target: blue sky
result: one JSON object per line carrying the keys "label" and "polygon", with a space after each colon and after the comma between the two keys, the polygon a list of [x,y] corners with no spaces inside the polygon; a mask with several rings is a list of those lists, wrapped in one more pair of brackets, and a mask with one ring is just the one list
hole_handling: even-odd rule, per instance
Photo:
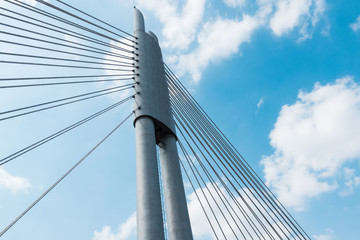
{"label": "blue sky", "polygon": [[[310,236],[315,240],[354,239],[359,235],[360,193],[360,67],[360,1],[296,0],[235,0],[213,1],[142,0],[72,1],[67,2],[129,32],[133,31],[133,5],[137,6],[144,13],[147,29],[156,33],[159,38],[165,61],[173,69],[203,107],[257,172],[269,185]],[[109,240],[135,239],[135,166],[134,133],[132,122],[128,121],[107,141],[7,233],[2,239],[74,239]],[[132,110],[129,103],[31,152],[0,168],[0,228],[4,227],[89,150]],[[96,99],[0,123],[0,158],[4,157],[28,145],[113,103],[118,96]],[[56,98],[104,88],[105,85],[83,86],[74,87],[0,90],[1,111]],[[36,69],[1,64],[1,78],[10,76],[37,75]],[[213,239],[206,228],[194,231],[195,239]],[[56,75],[61,70],[45,69],[41,74]],[[0,44],[1,51],[19,51],[15,48]],[[190,213],[195,227],[200,216]],[[187,189],[191,206],[191,190]],[[2,1],[0,6],[12,7]],[[9,21],[2,17],[0,21]]]}

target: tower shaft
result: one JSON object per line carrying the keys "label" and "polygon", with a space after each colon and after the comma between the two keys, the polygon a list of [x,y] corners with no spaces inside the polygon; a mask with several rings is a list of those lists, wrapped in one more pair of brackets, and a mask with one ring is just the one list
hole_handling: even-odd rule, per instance
{"label": "tower shaft", "polygon": [[136,150],[137,208],[137,235],[139,240],[160,240],[164,239],[164,225],[162,215],[159,176],[156,154],[156,144],[158,143],[160,147],[160,153],[162,180],[165,202],[165,207],[168,230],[168,236],[170,240],[192,240],[192,235],[186,200],[177,150],[175,128],[170,103],[167,85],[161,51],[157,38],[152,32],[146,33],[144,21],[143,17],[140,11],[135,8],[135,24],[134,36],[136,37],[137,45],[135,64],[136,65],[135,72],[136,73],[135,80],[138,83],[135,88],[138,93],[135,97],[135,118],[134,123],[136,135]]}

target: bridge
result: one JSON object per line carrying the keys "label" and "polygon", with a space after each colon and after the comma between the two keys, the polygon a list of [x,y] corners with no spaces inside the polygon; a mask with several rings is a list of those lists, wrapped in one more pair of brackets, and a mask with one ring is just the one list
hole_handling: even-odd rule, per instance
{"label": "bridge", "polygon": [[1,231],[0,237],[6,236],[7,231],[17,230],[12,228],[26,215],[31,215],[31,210],[46,197],[69,175],[76,174],[73,170],[86,163],[88,156],[101,149],[101,145],[111,137],[127,121],[133,120],[136,138],[137,235],[137,239],[167,239],[176,240],[193,239],[192,230],[198,226],[191,226],[184,188],[183,178],[190,184],[215,239],[311,239],[300,225],[284,207],[200,105],[168,65],[163,62],[161,51],[156,35],[150,31],[146,32],[144,18],[138,9],[134,8],[134,33],[130,33],[72,6],[61,0],[50,2],[38,0],[35,6],[21,0],[3,0],[6,5],[1,8],[0,16],[9,20],[0,22],[1,45],[0,62],[2,69],[10,68],[21,70],[4,72],[0,79],[0,89],[8,91],[15,89],[21,89],[26,97],[26,92],[66,86],[79,90],[85,85],[93,84],[95,90],[59,97],[55,89],[53,99],[41,101],[19,107],[9,108],[0,112],[1,125],[34,114],[38,114],[94,100],[101,101],[103,97],[113,96],[114,103],[60,129],[55,130],[47,136],[0,159],[0,166],[10,165],[20,158],[38,148],[46,148],[46,144],[74,131],[79,127],[123,106],[123,111],[129,110],[123,105],[132,102],[133,108],[107,133],[71,167],[26,208],[19,211],[19,215]]}

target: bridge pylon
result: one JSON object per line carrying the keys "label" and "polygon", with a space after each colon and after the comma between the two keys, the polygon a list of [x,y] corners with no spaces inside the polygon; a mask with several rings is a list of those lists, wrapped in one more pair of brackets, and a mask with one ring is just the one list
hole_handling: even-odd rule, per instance
{"label": "bridge pylon", "polygon": [[135,118],[134,122],[136,139],[136,165],[137,209],[137,238],[140,240],[161,240],[165,238],[164,233],[164,223],[162,215],[160,188],[158,167],[156,149],[156,143],[159,147],[163,192],[164,196],[168,238],[171,240],[193,240],[179,161],[176,143],[177,138],[170,104],[169,95],[165,74],[161,51],[158,40],[155,34],[151,32],[146,33],[144,19],[142,14],[138,9],[134,8],[135,19],[134,20],[134,34],[137,42],[135,54],[135,80],[137,83],[135,89],[137,93],[135,97]]}

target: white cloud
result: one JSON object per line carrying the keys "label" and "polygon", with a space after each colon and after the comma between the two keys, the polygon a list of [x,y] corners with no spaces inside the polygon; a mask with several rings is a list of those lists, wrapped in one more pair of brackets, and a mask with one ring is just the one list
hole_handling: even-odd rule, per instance
{"label": "white cloud", "polygon": [[14,176],[5,171],[4,169],[0,168],[0,188],[4,188],[9,190],[14,193],[21,191],[25,191],[29,189],[31,186],[31,185],[28,179],[17,176]]}
{"label": "white cloud", "polygon": [[358,125],[360,121],[360,85],[354,82],[353,77],[346,77],[323,86],[317,82],[311,92],[300,91],[297,102],[292,105],[283,106],[273,129],[270,134],[271,145],[275,150],[274,154],[263,157],[262,161],[266,181],[275,191],[283,203],[298,210],[304,209],[309,199],[339,188],[335,178],[342,170],[342,166],[346,163],[360,158],[360,129]]}
{"label": "white cloud", "polygon": [[249,42],[254,31],[260,26],[261,22],[258,18],[247,15],[244,15],[241,21],[220,18],[213,22],[209,22],[205,24],[197,39],[198,44],[198,48],[189,54],[183,55],[179,58],[179,62],[177,68],[181,75],[188,73],[190,73],[195,83],[197,83],[201,78],[201,72],[209,63],[219,61],[225,59],[239,51],[239,48],[242,43]]}
{"label": "white cloud", "polygon": [[110,226],[104,226],[100,232],[95,231],[92,240],[125,240],[136,235],[136,213],[133,213],[126,221],[126,222],[120,225],[118,231],[118,233],[115,233],[112,231]]}
{"label": "white cloud", "polygon": [[330,240],[334,239],[334,235],[333,230],[329,229],[327,229],[325,234],[315,235],[314,234],[314,239],[317,240]]}
{"label": "white cloud", "polygon": [[246,1],[247,0],[224,0],[224,1],[228,6],[236,8],[234,7],[241,7],[245,5]]}
{"label": "white cloud", "polygon": [[196,0],[198,1],[187,0],[180,13],[178,10],[179,1],[161,0],[138,0],[139,7],[145,9],[149,10],[155,13],[155,15],[160,21],[163,25],[162,34],[164,38],[163,46],[169,48],[179,50],[186,50],[195,38],[197,30],[203,18],[206,0]]}
{"label": "white cloud", "polygon": [[214,21],[209,21],[204,24],[197,36],[196,48],[187,54],[184,54],[177,58],[173,58],[173,60],[176,64],[176,69],[179,76],[190,74],[194,83],[198,83],[200,81],[202,72],[210,63],[214,63],[228,58],[239,52],[240,46],[244,43],[249,43],[254,32],[266,23],[266,19],[272,10],[271,2],[260,0],[258,2],[258,11],[253,15],[243,14],[241,20],[237,19],[228,19],[219,17]]}
{"label": "white cloud", "polygon": [[301,36],[299,40],[304,40],[313,36],[309,31],[310,25],[315,26],[319,19],[324,13],[326,9],[326,5],[325,0],[278,0],[275,5],[276,5],[276,10],[270,20],[270,27],[274,34],[278,36],[289,33],[297,27],[299,27],[299,32]]}
{"label": "white cloud", "polygon": [[350,25],[350,29],[351,27],[353,31],[356,32],[360,30],[360,16],[358,16],[355,22],[351,24]]}

